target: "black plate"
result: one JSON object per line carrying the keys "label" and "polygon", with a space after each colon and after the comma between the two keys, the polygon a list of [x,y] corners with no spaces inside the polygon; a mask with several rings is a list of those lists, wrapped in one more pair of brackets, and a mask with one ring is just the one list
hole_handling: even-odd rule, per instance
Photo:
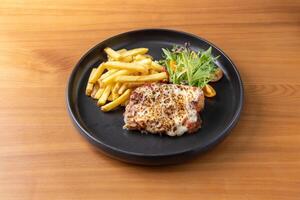
{"label": "black plate", "polygon": [[[87,52],[80,60],[74,69],[69,80],[67,92],[67,106],[71,117],[75,125],[83,136],[107,154],[122,161],[138,164],[151,165],[158,165],[179,163],[191,158],[215,145],[219,142],[227,135],[237,122],[243,105],[243,86],[238,72],[232,61],[221,50],[211,43],[194,35],[178,31],[161,29],[148,29],[144,30],[139,30],[123,33],[108,39],[100,43]],[[203,122],[202,127],[196,134],[185,134],[180,137],[161,136],[123,130],[123,108],[107,113],[102,112],[96,105],[96,101],[85,95],[85,89],[88,77],[92,68],[97,66],[107,59],[103,49],[108,46],[114,49],[124,48],[129,49],[139,47],[145,47],[149,48],[149,54],[153,56],[157,60],[161,58],[162,53],[161,48],[172,48],[173,45],[184,45],[185,42],[189,42],[194,50],[202,49],[206,49],[212,46],[212,52],[214,56],[220,55],[217,65],[223,69],[225,76],[218,82],[213,85],[217,92],[217,96],[211,99],[205,99],[205,108],[201,114]]]}

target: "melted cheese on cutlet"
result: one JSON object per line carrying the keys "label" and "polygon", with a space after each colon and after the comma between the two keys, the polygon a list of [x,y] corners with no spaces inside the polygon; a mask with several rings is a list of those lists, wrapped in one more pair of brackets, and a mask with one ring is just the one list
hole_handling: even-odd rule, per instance
{"label": "melted cheese on cutlet", "polygon": [[137,88],[134,92],[139,94],[141,98],[137,104],[131,105],[133,112],[131,115],[135,116],[135,120],[138,122],[139,120],[146,122],[146,131],[152,132],[157,132],[164,131],[170,136],[179,136],[185,133],[189,129],[184,125],[185,120],[191,123],[197,122],[198,118],[198,114],[192,102],[198,101],[200,95],[202,95],[202,91],[197,89],[193,90],[186,86],[166,84],[152,84],[150,85]]}

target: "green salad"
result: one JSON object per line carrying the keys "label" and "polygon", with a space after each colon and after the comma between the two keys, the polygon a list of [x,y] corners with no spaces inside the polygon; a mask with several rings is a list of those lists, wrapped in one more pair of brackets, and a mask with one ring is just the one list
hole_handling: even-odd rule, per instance
{"label": "green salad", "polygon": [[208,82],[213,81],[217,81],[215,80],[219,77],[215,77],[222,72],[215,64],[218,57],[213,57],[211,52],[212,48],[211,47],[204,51],[195,51],[190,48],[188,44],[183,47],[179,46],[175,46],[170,50],[166,49],[162,49],[163,53],[163,59],[158,62],[165,66],[168,72],[169,76],[169,82],[176,84],[181,84],[200,87],[203,88]]}

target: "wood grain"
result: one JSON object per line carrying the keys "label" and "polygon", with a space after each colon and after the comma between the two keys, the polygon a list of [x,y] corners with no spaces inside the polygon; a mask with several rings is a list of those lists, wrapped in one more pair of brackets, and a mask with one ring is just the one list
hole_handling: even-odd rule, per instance
{"label": "wood grain", "polygon": [[[126,1],[117,0],[63,1],[33,1],[0,0],[0,87],[1,91],[0,106],[0,199],[34,199],[65,199],[200,199],[237,200],[260,199],[265,200],[300,199],[300,55],[300,2],[296,0],[252,1],[222,0],[212,1],[207,0],[197,1],[188,0]],[[238,67],[245,85],[245,105],[240,122],[227,139],[211,151],[186,164],[166,167],[144,167],[125,164],[111,159],[98,152],[79,135],[73,127],[66,111],[64,95],[68,77],[74,65],[85,51],[100,41],[115,34],[133,29],[154,27],[172,28],[197,34],[211,41],[220,47],[232,58]]]}

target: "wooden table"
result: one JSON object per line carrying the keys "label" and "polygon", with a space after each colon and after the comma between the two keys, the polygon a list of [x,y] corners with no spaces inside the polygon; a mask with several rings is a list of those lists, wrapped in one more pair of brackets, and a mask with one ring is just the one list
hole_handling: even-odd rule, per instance
{"label": "wooden table", "polygon": [[[39,200],[54,199],[85,199],[202,199],[233,200],[260,199],[265,200],[300,199],[300,28],[300,1],[295,0],[287,1],[280,0],[268,1],[215,1],[169,0],[151,1],[147,0],[131,1],[112,0],[74,1],[65,0],[41,1],[10,1],[0,0],[0,87],[1,91],[0,106],[0,200],[21,199]],[[245,88],[245,104],[240,122],[227,139],[211,151],[183,165],[163,167],[145,167],[126,164],[109,158],[100,153],[78,134],[68,116],[65,103],[65,91],[68,78],[73,67],[83,53],[100,41],[118,33],[134,29],[154,27],[177,29],[197,34],[211,41],[224,50],[236,63],[243,79]]]}

